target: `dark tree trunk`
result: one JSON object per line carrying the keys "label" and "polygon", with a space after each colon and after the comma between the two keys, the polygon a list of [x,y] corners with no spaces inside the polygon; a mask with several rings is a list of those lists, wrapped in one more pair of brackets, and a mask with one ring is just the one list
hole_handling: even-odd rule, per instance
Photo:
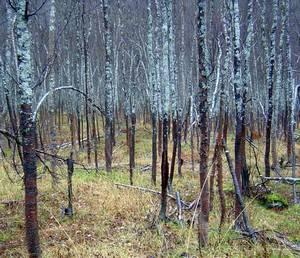
{"label": "dark tree trunk", "polygon": [[169,176],[168,152],[168,124],[169,126],[168,118],[168,114],[164,114],[163,117],[163,140],[162,138],[163,146],[162,152],[161,171],[161,206],[160,213],[159,215],[161,220],[165,221],[167,218],[166,214],[167,206],[167,191]]}
{"label": "dark tree trunk", "polygon": [[92,136],[93,140],[94,154],[94,159],[96,171],[97,173],[99,169],[98,162],[98,142],[96,130],[96,120],[95,111],[93,111],[92,114]]}
{"label": "dark tree trunk", "polygon": [[72,185],[72,178],[74,171],[74,164],[73,155],[72,152],[69,159],[67,159],[68,181],[68,206],[67,210],[66,215],[71,216],[73,216],[73,204],[72,200],[73,196]]}
{"label": "dark tree trunk", "polygon": [[194,159],[194,127],[192,124],[191,129],[190,141],[191,149],[191,161],[192,171],[194,172],[195,165],[193,164],[195,164]]}
{"label": "dark tree trunk", "polygon": [[162,133],[163,135],[162,128],[162,119],[163,118],[159,117],[158,122],[158,153],[161,158],[162,152]]}
{"label": "dark tree trunk", "polygon": [[224,121],[223,134],[223,138],[225,142],[226,143],[227,143],[228,127],[228,113],[229,112],[225,111]]}
{"label": "dark tree trunk", "polygon": [[187,143],[188,128],[188,119],[189,121],[188,116],[187,114],[184,121],[184,142]]}
{"label": "dark tree trunk", "polygon": [[35,140],[36,130],[35,125],[32,120],[32,109],[31,105],[25,104],[21,104],[20,121],[20,128],[22,137],[23,149],[23,165],[24,173],[25,195],[25,219],[26,233],[27,247],[31,258],[32,257],[40,257],[41,250],[39,244],[38,224],[37,195],[38,194],[37,187],[37,167],[35,145]]}
{"label": "dark tree trunk", "polygon": [[77,138],[79,149],[83,148],[82,147],[81,140],[81,126],[80,115],[79,108],[77,108]]}
{"label": "dark tree trunk", "polygon": [[131,124],[130,135],[129,140],[130,138],[129,151],[129,161],[130,179],[130,184],[133,185],[133,171],[135,167],[135,130],[136,120],[136,116],[133,112],[131,115]]}
{"label": "dark tree trunk", "polygon": [[221,231],[222,224],[223,226],[225,222],[226,210],[225,195],[223,187],[223,172],[222,155],[221,157],[222,149],[222,145],[220,145],[217,154],[216,161],[217,177],[218,191],[220,202],[220,213],[221,211],[220,218],[220,223],[219,228]]}
{"label": "dark tree trunk", "polygon": [[69,115],[69,125],[71,138],[71,142],[72,150],[75,150],[75,132],[74,128],[75,130],[74,121],[74,115],[75,114],[71,113]]}
{"label": "dark tree trunk", "polygon": [[156,181],[157,167],[157,115],[156,113],[152,113],[152,174],[151,179],[153,184],[156,185]]}
{"label": "dark tree trunk", "polygon": [[198,0],[198,55],[199,83],[198,81],[199,89],[199,125],[201,137],[200,150],[200,181],[201,193],[200,203],[201,209],[198,216],[198,239],[200,248],[208,244],[209,210],[209,196],[208,179],[207,181],[208,173],[209,138],[208,103],[208,89],[205,64],[205,59],[206,55],[205,48],[206,23],[205,19],[206,1],[204,0]]}
{"label": "dark tree trunk", "polygon": [[[246,117],[245,110],[245,105],[243,108],[243,112],[244,112],[242,116],[243,118],[242,130],[241,149],[240,148],[242,159],[242,166],[243,164],[242,171],[242,194],[247,195],[248,195],[249,192],[250,180],[248,168],[246,160],[246,134],[245,115]],[[246,99],[245,98],[244,103],[246,103]]]}
{"label": "dark tree trunk", "polygon": [[170,170],[169,188],[171,191],[172,187],[173,179],[174,175],[175,165],[177,149],[177,121],[175,117],[173,117],[172,122],[172,128],[173,146],[172,156]]}
{"label": "dark tree trunk", "polygon": [[209,194],[210,192],[209,196],[210,198],[209,202],[210,206],[210,211],[214,210],[213,209],[214,193],[214,185],[216,170],[216,160],[217,148],[215,145],[215,151],[213,159],[212,171],[209,178]]}
{"label": "dark tree trunk", "polygon": [[232,177],[235,190],[236,199],[239,203],[240,210],[241,210],[238,218],[240,219],[235,223],[239,223],[238,225],[238,229],[247,232],[251,238],[255,238],[255,235],[252,228],[251,228],[246,210],[241,192],[240,183],[238,182],[237,173],[234,172],[232,161],[229,151],[225,143],[224,144],[224,149],[230,172]]}
{"label": "dark tree trunk", "polygon": [[125,119],[126,129],[126,143],[128,147],[130,146],[129,139],[130,134],[129,130],[129,126],[128,115],[125,115]]}
{"label": "dark tree trunk", "polygon": [[177,138],[178,154],[177,156],[178,174],[181,178],[182,174],[182,171],[181,171],[183,163],[182,156],[181,157],[182,151],[181,152],[182,132],[182,111],[181,109],[178,113],[177,130]]}

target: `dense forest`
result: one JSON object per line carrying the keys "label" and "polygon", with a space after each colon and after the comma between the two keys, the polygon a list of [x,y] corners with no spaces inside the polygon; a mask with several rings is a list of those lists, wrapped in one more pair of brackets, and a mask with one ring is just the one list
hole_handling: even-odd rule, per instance
{"label": "dense forest", "polygon": [[300,257],[300,172],[300,0],[32,0],[0,0],[0,257]]}

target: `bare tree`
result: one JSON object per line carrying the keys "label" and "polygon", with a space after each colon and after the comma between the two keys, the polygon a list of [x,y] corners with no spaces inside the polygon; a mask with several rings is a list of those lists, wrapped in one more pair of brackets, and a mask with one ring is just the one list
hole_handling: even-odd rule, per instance
{"label": "bare tree", "polygon": [[21,0],[16,3],[17,18],[16,23],[17,53],[18,57],[18,81],[19,103],[20,127],[22,138],[23,154],[24,160],[23,164],[24,174],[25,196],[25,216],[27,249],[30,257],[41,257],[41,251],[39,241],[38,225],[37,202],[37,167],[35,146],[36,128],[33,120],[32,103],[33,99],[32,82],[32,63],[30,50],[31,44],[31,34],[28,27],[28,0]]}
{"label": "bare tree", "polygon": [[106,167],[106,171],[110,172],[112,168],[112,146],[113,148],[112,142],[113,138],[112,135],[113,113],[113,100],[112,93],[113,95],[112,80],[112,45],[111,34],[109,24],[109,18],[108,14],[109,2],[108,0],[102,0],[104,21],[105,35],[105,75],[105,153]]}
{"label": "bare tree", "polygon": [[209,199],[208,176],[208,160],[209,150],[208,129],[209,125],[208,116],[208,84],[207,80],[208,74],[205,60],[207,60],[206,57],[206,0],[198,0],[198,22],[197,26],[198,34],[198,58],[199,80],[198,87],[199,85],[199,124],[201,136],[200,151],[200,184],[201,190],[200,209],[198,217],[198,238],[200,246],[205,246],[208,244],[209,210]]}

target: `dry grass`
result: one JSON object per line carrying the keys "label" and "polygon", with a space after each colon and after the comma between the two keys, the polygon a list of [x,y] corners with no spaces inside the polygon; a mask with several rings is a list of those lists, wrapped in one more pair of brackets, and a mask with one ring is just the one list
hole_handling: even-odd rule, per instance
{"label": "dry grass", "polygon": [[[40,235],[43,252],[43,257],[171,257],[197,257],[201,255],[198,249],[195,227],[191,228],[192,212],[184,213],[186,223],[182,225],[176,221],[175,204],[169,201],[169,214],[174,214],[171,221],[165,224],[157,222],[157,217],[159,209],[159,197],[152,194],[139,192],[131,189],[117,188],[114,182],[129,183],[127,168],[121,166],[108,175],[104,171],[87,173],[84,169],[77,168],[74,176],[74,206],[75,214],[72,219],[61,216],[61,207],[66,205],[66,168],[61,168],[61,182],[56,191],[52,191],[50,176],[44,175],[39,181],[39,209]],[[227,211],[226,223],[220,234],[218,228],[220,215],[218,206],[217,193],[213,211],[210,216],[210,245],[201,251],[202,257],[297,257],[289,249],[275,243],[271,244],[266,242],[251,243],[247,239],[243,239],[232,230],[233,216],[232,186],[230,177],[227,171],[227,167],[224,162]],[[294,206],[282,211],[272,211],[262,207],[254,198],[246,200],[252,225],[256,228],[272,231],[280,231],[288,235],[291,240],[300,241],[300,211],[299,206]],[[22,203],[8,208],[0,204],[0,257],[26,257],[26,250],[24,244],[23,205]],[[137,137],[138,141],[136,151],[137,167],[134,179],[136,185],[153,188],[150,183],[150,171],[144,172],[138,172],[141,165],[151,164],[151,140],[149,131],[140,128]],[[190,164],[186,160],[183,171],[184,175],[183,179],[175,178],[174,188],[180,192],[184,200],[190,201],[195,199],[199,190],[198,174],[190,172]],[[16,183],[10,183],[2,168],[0,179],[0,200],[22,200],[23,196],[22,184],[20,180]],[[114,154],[115,158],[115,164],[123,164],[129,162],[125,145],[124,134],[117,139],[119,143]],[[290,188],[273,183],[274,189],[290,198]],[[189,148],[187,144],[183,147],[185,157],[189,157]],[[81,152],[77,157],[82,163],[85,159],[85,155]],[[250,168],[254,175],[253,157],[251,157]],[[259,153],[261,172],[263,156]],[[103,166],[103,153],[100,153],[100,161]],[[99,150],[104,149],[101,142]],[[258,144],[262,152],[263,145]],[[15,174],[10,172],[11,178]],[[281,145],[280,149],[283,154],[283,149]]]}

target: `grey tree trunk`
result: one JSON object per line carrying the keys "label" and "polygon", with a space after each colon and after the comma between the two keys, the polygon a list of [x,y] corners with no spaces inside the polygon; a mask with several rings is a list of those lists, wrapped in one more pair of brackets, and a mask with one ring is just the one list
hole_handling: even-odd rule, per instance
{"label": "grey tree trunk", "polygon": [[[48,58],[48,62],[53,63],[55,56],[55,29],[56,15],[55,0],[51,0],[49,28],[49,42],[48,46],[49,50],[48,51],[49,55]],[[49,108],[50,138],[50,150],[51,154],[55,155],[57,150],[56,137],[57,132],[56,128],[55,119],[55,102],[54,104],[55,98],[53,94],[52,94],[49,99]],[[51,158],[51,168],[52,184],[52,188],[53,186],[54,190],[58,183],[58,178],[56,174],[56,160],[55,158]],[[54,69],[51,69],[49,76],[49,91],[52,91],[55,87],[55,78]]]}
{"label": "grey tree trunk", "polygon": [[274,79],[275,57],[275,42],[277,25],[277,21],[278,13],[277,14],[278,7],[277,0],[273,0],[273,21],[271,35],[271,39],[269,51],[270,51],[269,56],[269,62],[267,72],[268,70],[267,86],[268,84],[268,105],[267,114],[266,135],[265,158],[265,176],[268,177],[270,176],[270,172],[271,168],[270,163],[270,158],[271,136],[272,125],[273,107],[273,91]]}
{"label": "grey tree trunk", "polygon": [[163,120],[162,123],[162,150],[161,173],[161,203],[160,212],[159,216],[161,220],[165,221],[167,217],[166,215],[167,205],[167,191],[169,176],[168,150],[168,136],[169,126],[170,92],[170,82],[169,67],[168,42],[169,36],[168,23],[168,19],[167,17],[169,5],[170,0],[165,0],[162,6],[162,17],[163,25],[162,30],[163,34],[162,65],[162,69],[164,81],[164,85],[162,109]]}
{"label": "grey tree trunk", "polygon": [[154,185],[156,185],[157,160],[157,107],[158,103],[157,96],[157,87],[158,87],[155,74],[155,68],[153,48],[153,21],[151,5],[151,0],[148,0],[148,33],[147,37],[148,45],[147,43],[148,48],[149,70],[149,79],[150,81],[152,94],[151,95],[151,107],[152,129],[152,171],[151,180]]}
{"label": "grey tree trunk", "polygon": [[104,20],[105,35],[105,61],[106,59],[105,66],[105,149],[106,171],[111,173],[112,167],[112,142],[113,138],[112,136],[113,114],[113,98],[112,75],[112,45],[111,34],[109,26],[109,18],[108,14],[109,2],[108,0],[102,0]]}

